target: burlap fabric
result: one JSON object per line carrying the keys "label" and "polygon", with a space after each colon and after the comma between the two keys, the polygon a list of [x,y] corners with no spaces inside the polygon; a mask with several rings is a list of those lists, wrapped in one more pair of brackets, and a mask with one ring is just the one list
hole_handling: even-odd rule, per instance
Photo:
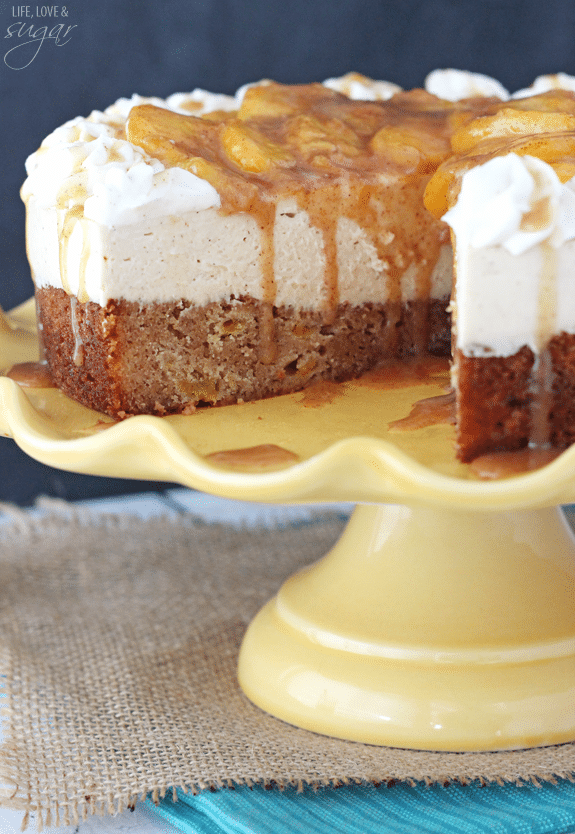
{"label": "burlap fabric", "polygon": [[158,796],[175,787],[193,791],[236,784],[335,784],[368,781],[512,781],[574,777],[575,744],[494,754],[445,754],[381,748],[327,738],[289,726],[259,711],[240,692],[235,677],[236,656],[246,623],[291,571],[323,554],[339,536],[344,522],[335,516],[285,529],[238,529],[201,523],[185,516],[144,522],[129,516],[92,519],[75,512],[53,513],[35,522],[23,513],[0,531],[0,672],[5,675],[4,745],[0,753],[1,804],[34,812],[41,825],[67,824],[92,813],[118,812],[150,792]]}

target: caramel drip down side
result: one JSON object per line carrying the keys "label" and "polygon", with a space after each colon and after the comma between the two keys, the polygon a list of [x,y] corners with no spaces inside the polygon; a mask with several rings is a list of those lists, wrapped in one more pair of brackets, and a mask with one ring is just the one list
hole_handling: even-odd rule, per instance
{"label": "caramel drip down side", "polygon": [[[75,152],[72,175],[65,180],[57,196],[56,206],[58,217],[59,268],[63,288],[68,295],[72,295],[68,272],[68,262],[69,242],[77,222],[84,219],[84,203],[88,195],[82,172],[83,157]],[[84,268],[88,255],[83,252],[87,245],[85,232],[83,228],[84,238],[81,259],[84,263]]]}
{"label": "caramel drip down side", "polygon": [[78,367],[82,366],[84,362],[84,345],[80,333],[77,306],[78,302],[75,296],[70,297],[70,313],[71,327],[74,340],[73,363]]}
{"label": "caramel drip down side", "polygon": [[[419,268],[416,285],[416,298],[426,299],[431,297],[432,285],[431,277],[434,269],[439,259],[443,236],[438,235],[421,257],[418,264]],[[428,309],[422,305],[415,305],[414,312],[414,332],[415,354],[425,353],[429,341],[430,327]]]}
{"label": "caramel drip down side", "polygon": [[82,247],[80,256],[79,275],[78,300],[83,303],[89,301],[89,296],[86,289],[86,274],[87,266],[90,254],[89,239],[89,222],[84,216],[80,220],[83,238],[82,241]]}
{"label": "caramel drip down side", "polygon": [[[364,184],[359,196],[358,211],[363,211],[365,218],[364,223],[371,232],[371,238],[376,248],[379,260],[383,263],[386,271],[385,279],[388,302],[384,333],[384,353],[390,356],[395,355],[397,351],[398,335],[398,328],[402,298],[401,278],[405,267],[406,258],[401,250],[401,231],[395,228],[390,229],[385,195],[378,199],[373,193],[373,189]],[[386,230],[384,234],[379,230]]]}
{"label": "caramel drip down side", "polygon": [[339,278],[337,236],[338,222],[340,214],[349,216],[350,210],[349,188],[345,188],[345,183],[337,183],[299,196],[298,202],[301,209],[305,211],[308,215],[311,226],[319,230],[322,237],[324,262],[323,275],[323,322],[326,327],[334,324],[336,318],[339,301]]}
{"label": "caramel drip down side", "polygon": [[276,346],[274,316],[274,308],[276,297],[276,287],[274,263],[275,259],[274,233],[275,215],[275,206],[263,202],[259,207],[257,214],[261,232],[260,265],[262,276],[262,312],[260,328],[261,339],[260,360],[263,364],[273,364],[276,354]]}
{"label": "caramel drip down side", "polygon": [[73,295],[69,279],[68,270],[69,248],[70,239],[77,224],[80,223],[82,234],[82,244],[78,269],[78,286],[77,297],[80,302],[87,302],[89,298],[86,288],[86,271],[90,254],[88,221],[83,216],[84,205],[76,205],[66,210],[59,224],[58,234],[59,238],[59,256],[60,274],[63,288],[68,295]]}
{"label": "caramel drip down side", "polygon": [[321,228],[323,243],[325,260],[324,275],[324,288],[325,306],[323,318],[324,326],[329,326],[334,324],[336,318],[339,296],[338,268],[337,251],[337,240],[336,236],[337,222],[332,220]]}
{"label": "caramel drip down side", "polygon": [[60,275],[64,291],[69,295],[73,295],[70,285],[68,271],[68,262],[69,242],[73,231],[77,223],[83,216],[83,205],[76,205],[59,214],[58,230]]}
{"label": "caramel drip down side", "polygon": [[531,429],[529,447],[534,448],[546,448],[550,441],[549,415],[553,404],[553,369],[549,343],[555,332],[557,308],[557,251],[548,240],[541,243],[542,262],[537,301],[536,344],[537,351],[535,355],[530,384],[532,398],[531,415]]}

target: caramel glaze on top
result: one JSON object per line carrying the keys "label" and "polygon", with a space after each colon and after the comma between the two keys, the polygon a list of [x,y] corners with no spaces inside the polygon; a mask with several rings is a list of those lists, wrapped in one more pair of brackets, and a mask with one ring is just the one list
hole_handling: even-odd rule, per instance
{"label": "caramel glaze on top", "polygon": [[[210,113],[202,117],[183,115],[147,104],[132,108],[126,126],[126,138],[166,165],[182,167],[209,181],[220,194],[222,213],[246,212],[254,216],[261,231],[262,296],[267,310],[267,361],[273,360],[274,248],[274,224],[277,201],[291,197],[322,235],[325,264],[324,319],[327,325],[333,322],[338,305],[337,224],[342,216],[354,221],[368,233],[387,272],[388,300],[401,301],[401,277],[412,262],[418,266],[418,296],[426,299],[440,247],[448,239],[446,227],[427,212],[423,205],[423,192],[431,175],[450,152],[450,137],[457,125],[494,105],[495,99],[471,99],[453,104],[419,90],[397,94],[385,102],[354,101],[319,84],[293,86],[267,83],[249,88],[238,111]],[[390,322],[390,334],[396,322]]]}

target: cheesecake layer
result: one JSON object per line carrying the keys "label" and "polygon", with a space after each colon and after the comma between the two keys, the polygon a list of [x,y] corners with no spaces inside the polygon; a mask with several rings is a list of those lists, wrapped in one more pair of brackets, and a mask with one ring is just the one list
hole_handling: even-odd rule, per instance
{"label": "cheesecake layer", "polygon": [[[43,207],[30,198],[27,208],[28,254],[36,287],[60,288],[84,301],[90,300],[104,306],[113,298],[144,304],[178,301],[183,298],[199,306],[241,295],[264,300],[265,278],[262,266],[262,234],[255,218],[246,213],[226,215],[213,208],[144,219],[138,223],[108,227],[91,220],[70,216],[68,211]],[[421,205],[421,189],[393,202],[391,186],[387,206],[382,194],[382,223],[377,242],[355,221],[342,216],[337,222],[334,241],[337,248],[337,289],[339,303],[356,306],[368,302],[383,304],[392,299],[408,302],[423,297],[442,298],[450,294],[452,281],[452,253],[444,225],[425,215]],[[330,288],[326,278],[326,257],[321,229],[311,225],[309,215],[292,200],[278,204],[273,223],[274,268],[274,304],[302,309],[328,309]],[[428,239],[429,257],[435,259],[431,267],[414,259],[414,247],[405,241],[404,224],[419,220],[419,240]],[[67,227],[67,237],[58,231]]]}

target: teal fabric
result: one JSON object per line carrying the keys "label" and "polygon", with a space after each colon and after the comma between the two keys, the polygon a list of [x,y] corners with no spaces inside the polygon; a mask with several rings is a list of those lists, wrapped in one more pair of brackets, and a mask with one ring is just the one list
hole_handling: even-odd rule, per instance
{"label": "teal fabric", "polygon": [[575,784],[561,780],[557,784],[545,783],[541,786],[489,785],[409,786],[403,783],[388,787],[365,785],[313,790],[308,788],[299,793],[294,789],[279,790],[240,786],[215,792],[205,791],[196,796],[178,792],[179,802],[166,798],[156,807],[148,800],[153,811],[186,834],[329,834],[575,834]]}

